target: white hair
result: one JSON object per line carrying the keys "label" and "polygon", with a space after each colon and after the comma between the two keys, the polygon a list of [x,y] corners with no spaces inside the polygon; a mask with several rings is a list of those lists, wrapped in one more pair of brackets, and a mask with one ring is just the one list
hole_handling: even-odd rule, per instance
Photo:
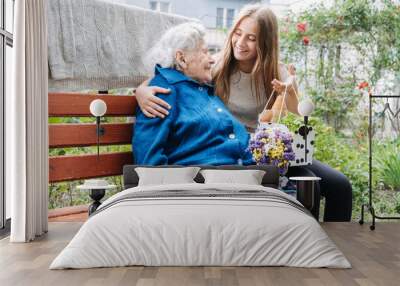
{"label": "white hair", "polygon": [[152,71],[156,63],[166,68],[170,68],[175,67],[176,63],[175,57],[177,50],[188,51],[192,51],[197,49],[202,42],[204,42],[205,32],[204,26],[199,23],[193,22],[186,22],[173,27],[169,29],[149,52],[149,53],[145,58],[145,64],[148,69]]}

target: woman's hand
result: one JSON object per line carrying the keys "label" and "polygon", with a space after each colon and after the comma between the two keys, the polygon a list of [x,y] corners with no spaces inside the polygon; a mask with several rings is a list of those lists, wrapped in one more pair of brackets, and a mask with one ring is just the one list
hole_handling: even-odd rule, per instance
{"label": "woman's hand", "polygon": [[157,93],[161,93],[166,94],[170,93],[171,90],[155,86],[148,86],[148,81],[144,81],[136,90],[135,95],[140,108],[145,116],[152,118],[158,117],[163,118],[170,113],[167,111],[172,107],[165,101],[154,95]]}

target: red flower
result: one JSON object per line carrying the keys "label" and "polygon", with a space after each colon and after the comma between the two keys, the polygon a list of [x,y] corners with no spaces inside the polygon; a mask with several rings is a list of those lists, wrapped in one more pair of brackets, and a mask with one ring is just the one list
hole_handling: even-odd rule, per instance
{"label": "red flower", "polygon": [[303,38],[303,43],[305,46],[309,45],[310,41],[309,37],[305,36]]}
{"label": "red flower", "polygon": [[358,89],[360,89],[360,90],[365,88],[369,88],[369,86],[368,82],[364,81],[358,84]]}
{"label": "red flower", "polygon": [[302,33],[306,32],[307,28],[307,22],[299,22],[301,23],[297,23],[296,28],[298,32]]}

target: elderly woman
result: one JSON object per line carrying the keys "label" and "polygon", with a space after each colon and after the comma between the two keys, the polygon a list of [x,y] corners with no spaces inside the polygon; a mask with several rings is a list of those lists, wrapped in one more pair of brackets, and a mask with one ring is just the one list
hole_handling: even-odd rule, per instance
{"label": "elderly woman", "polygon": [[228,110],[220,99],[214,95],[214,90],[210,83],[212,79],[211,67],[214,62],[208,52],[207,46],[204,40],[205,30],[199,23],[185,23],[169,29],[161,39],[155,48],[150,52],[149,61],[156,61],[155,75],[149,84],[170,89],[170,95],[157,94],[157,96],[167,102],[171,107],[169,115],[163,119],[158,117],[150,118],[144,115],[140,108],[137,108],[136,121],[132,143],[135,160],[137,164],[152,165],[169,165],[178,164],[182,165],[207,164],[214,165],[237,164],[243,164],[247,165],[253,163],[252,155],[247,151],[249,135],[244,127]]}

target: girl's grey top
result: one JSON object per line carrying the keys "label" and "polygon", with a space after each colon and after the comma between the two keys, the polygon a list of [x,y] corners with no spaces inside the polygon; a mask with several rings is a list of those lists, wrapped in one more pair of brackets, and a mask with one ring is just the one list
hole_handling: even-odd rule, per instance
{"label": "girl's grey top", "polygon": [[[249,132],[254,132],[258,123],[258,116],[263,110],[267,102],[267,97],[264,90],[261,89],[260,101],[257,101],[255,88],[252,82],[250,73],[246,73],[238,71],[231,77],[230,88],[230,97],[227,105],[232,114],[244,124]],[[283,63],[279,65],[281,81],[285,81],[289,75],[286,67]]]}

